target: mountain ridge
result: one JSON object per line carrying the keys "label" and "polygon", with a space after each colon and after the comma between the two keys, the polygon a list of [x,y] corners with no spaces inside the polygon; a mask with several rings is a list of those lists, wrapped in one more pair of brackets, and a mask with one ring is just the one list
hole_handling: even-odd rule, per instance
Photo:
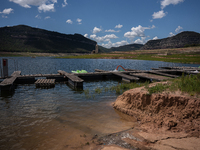
{"label": "mountain ridge", "polygon": [[142,48],[141,46],[141,50],[155,49],[159,49],[176,48],[180,48],[188,46],[196,46],[200,45],[200,34],[196,32],[192,31],[184,31],[174,36],[161,39],[153,40],[148,41]]}
{"label": "mountain ridge", "polygon": [[0,51],[9,52],[32,52],[63,53],[86,53],[90,52],[95,49],[97,42],[84,37],[85,36],[75,33],[74,35],[70,34],[65,34],[52,31],[50,31],[43,29],[36,28],[25,25],[16,25],[18,26],[8,27],[4,27],[0,28]]}

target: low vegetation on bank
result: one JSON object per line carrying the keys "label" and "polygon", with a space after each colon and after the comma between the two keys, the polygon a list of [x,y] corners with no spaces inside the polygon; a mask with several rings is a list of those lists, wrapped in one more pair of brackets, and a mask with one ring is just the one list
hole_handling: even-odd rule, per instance
{"label": "low vegetation on bank", "polygon": [[37,53],[9,52],[0,52],[0,56],[3,57],[14,57],[14,56],[18,57],[22,56],[29,57],[53,57],[57,58],[76,59],[129,59],[142,60],[161,61],[179,63],[196,64],[200,64],[200,47],[195,47],[180,48],[172,49],[166,49],[146,50],[139,50],[124,52],[120,52],[120,51],[108,53],[91,54],[87,53],[83,54],[79,53]]}
{"label": "low vegetation on bank", "polygon": [[131,83],[123,83],[123,82],[115,86],[108,87],[102,88],[97,87],[94,91],[96,92],[91,97],[91,94],[88,89],[84,90],[84,92],[87,98],[95,97],[95,94],[101,94],[102,92],[106,92],[110,91],[115,92],[119,95],[126,91],[130,89],[136,88],[144,86],[148,91],[147,95],[148,94],[150,95],[154,93],[161,93],[164,91],[168,91],[172,92],[180,90],[182,93],[187,93],[191,96],[197,96],[197,98],[200,94],[200,74],[194,75],[186,75],[185,77],[184,73],[181,77],[167,81],[165,84],[161,83],[159,83],[154,86],[150,86],[150,82],[138,83],[137,82]]}
{"label": "low vegetation on bank", "polygon": [[154,85],[156,86],[150,87],[146,86],[147,90],[148,88],[149,94],[157,93],[160,93],[164,91],[175,91],[180,90],[181,92],[190,94],[190,96],[199,95],[200,95],[200,74],[194,75],[186,75],[185,77],[183,73],[182,76],[179,78],[171,80],[165,84],[161,84],[161,83]]}
{"label": "low vegetation on bank", "polygon": [[59,58],[78,59],[129,59],[142,60],[161,61],[179,63],[198,64],[200,64],[200,47],[189,47],[191,48],[186,48],[168,49],[148,50],[139,50],[127,52],[114,52],[110,53],[92,54],[83,55],[73,56],[67,56],[57,57]]}

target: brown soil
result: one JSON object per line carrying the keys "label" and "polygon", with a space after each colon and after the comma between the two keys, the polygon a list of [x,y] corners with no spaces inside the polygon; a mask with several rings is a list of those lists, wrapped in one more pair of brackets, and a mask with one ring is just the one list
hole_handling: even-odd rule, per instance
{"label": "brown soil", "polygon": [[200,135],[200,99],[198,98],[190,97],[186,95],[180,95],[180,93],[164,93],[148,95],[147,90],[143,87],[127,91],[118,97],[116,101],[113,105],[114,108],[124,113],[132,116],[136,118],[140,122],[140,126],[144,131],[153,132],[159,133],[157,132],[163,132],[167,131],[174,132],[182,132],[186,133],[191,136],[198,137],[199,139]]}

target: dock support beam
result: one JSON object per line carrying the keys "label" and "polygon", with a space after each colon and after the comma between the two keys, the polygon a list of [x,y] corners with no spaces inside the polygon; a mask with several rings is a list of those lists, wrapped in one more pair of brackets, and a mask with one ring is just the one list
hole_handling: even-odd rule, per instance
{"label": "dock support beam", "polygon": [[83,84],[84,80],[73,74],[71,74],[61,70],[58,70],[58,73],[60,73],[60,75],[64,75],[64,77],[66,77],[68,81],[69,84],[75,89],[83,89]]}

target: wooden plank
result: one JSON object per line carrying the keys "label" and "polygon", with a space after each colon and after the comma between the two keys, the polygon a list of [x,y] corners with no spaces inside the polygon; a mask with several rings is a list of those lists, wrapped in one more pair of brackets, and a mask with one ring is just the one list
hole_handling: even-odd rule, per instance
{"label": "wooden plank", "polygon": [[105,70],[95,69],[95,72],[107,72]]}
{"label": "wooden plank", "polygon": [[71,74],[61,70],[58,70],[58,72],[62,75],[63,75],[68,79],[68,83],[74,88],[76,89],[77,88],[83,88],[83,84],[84,80],[73,74]]}
{"label": "wooden plank", "polygon": [[139,78],[128,75],[118,72],[112,72],[112,74],[122,77],[122,79],[124,79],[130,81],[130,82],[139,80]]}
{"label": "wooden plank", "polygon": [[165,69],[170,69],[175,70],[173,69],[178,70],[196,70],[200,69],[200,68],[196,67],[160,67],[158,68]]}
{"label": "wooden plank", "polygon": [[36,74],[32,75],[20,75],[22,76],[18,77],[19,79],[24,78],[22,79],[27,78],[43,77],[47,77],[48,79],[48,77],[52,78],[57,77],[62,77],[62,75],[58,74]]}
{"label": "wooden plank", "polygon": [[173,78],[176,78],[180,76],[174,75],[169,74],[156,71],[148,71],[148,73],[153,73],[154,74],[161,75]]}
{"label": "wooden plank", "polygon": [[83,82],[84,80],[73,74],[71,74],[61,70],[58,70],[58,71],[60,74],[65,76],[71,80],[71,81],[76,82]]}
{"label": "wooden plank", "polygon": [[8,86],[13,85],[13,84],[17,78],[18,77],[20,76],[21,72],[22,71],[14,71],[10,78],[7,78],[3,80],[0,84],[0,87],[4,86]]}
{"label": "wooden plank", "polygon": [[36,87],[51,87],[55,86],[55,79],[38,79],[35,83]]}
{"label": "wooden plank", "polygon": [[150,79],[150,80],[154,80],[159,81],[171,79],[168,77],[160,76],[146,73],[132,73],[129,75],[132,75],[136,77]]}

